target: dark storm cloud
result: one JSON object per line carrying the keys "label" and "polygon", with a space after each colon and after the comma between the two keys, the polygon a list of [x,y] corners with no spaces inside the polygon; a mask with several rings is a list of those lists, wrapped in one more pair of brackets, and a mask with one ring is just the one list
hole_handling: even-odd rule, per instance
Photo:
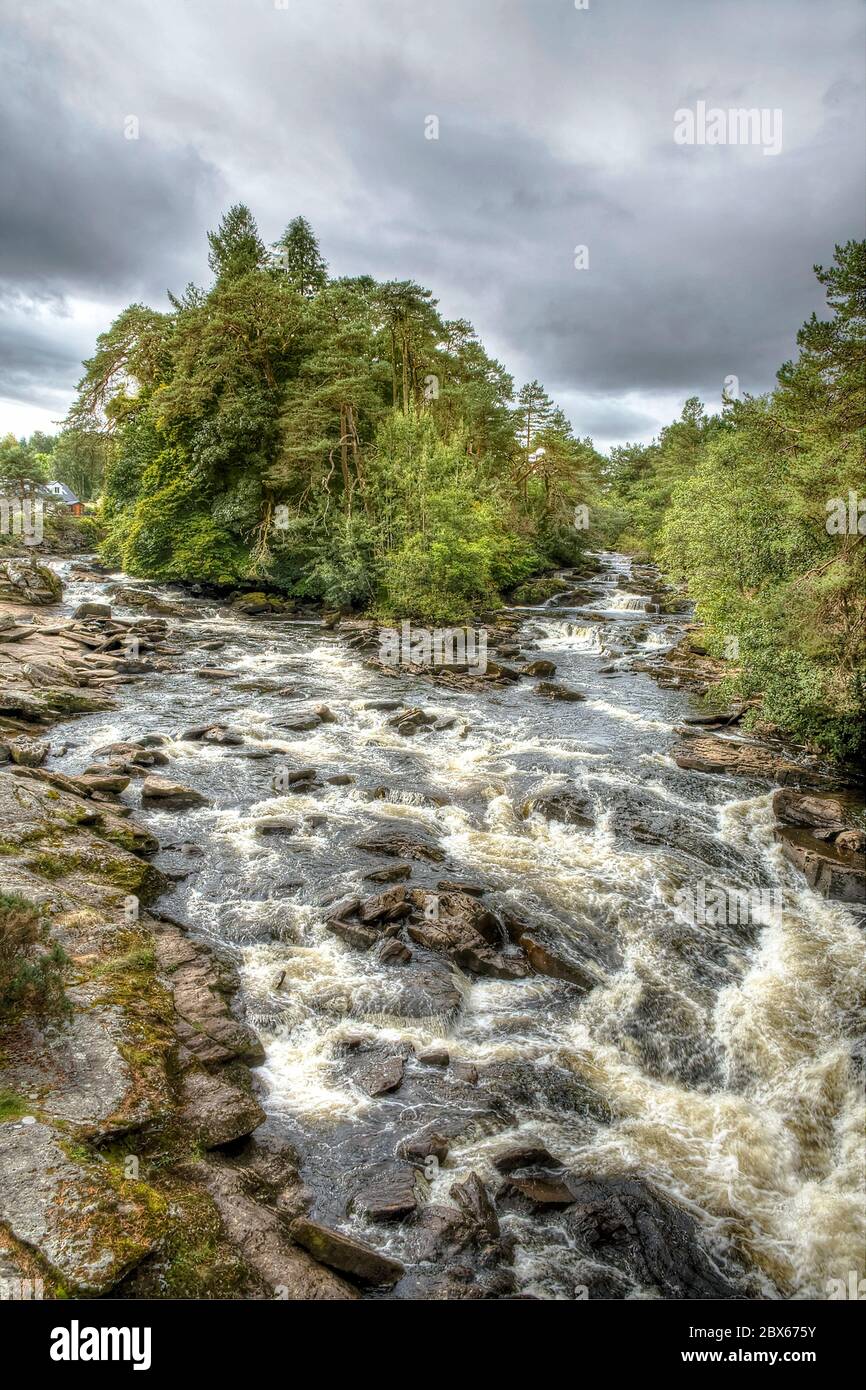
{"label": "dark storm cloud", "polygon": [[[122,304],[140,296],[161,307],[164,290],[207,275],[204,233],[231,200],[251,204],[269,241],[297,211],[311,218],[334,272],[417,279],[434,290],[446,315],[472,318],[487,345],[520,380],[537,375],[564,402],[578,430],[606,441],[652,433],[689,393],[717,404],[724,376],[737,375],[743,390],[766,390],[779,363],[793,352],[797,325],[822,302],[810,266],[831,259],[834,242],[862,234],[862,7],[858,0],[732,0],[717,6],[686,0],[592,0],[584,12],[563,0],[294,0],[282,10],[269,0],[153,0],[147,7],[51,0],[37,8],[18,5],[0,98],[6,136],[3,189],[12,193],[0,240],[5,289],[26,292],[43,311],[36,329],[14,308],[7,321],[12,353],[0,392],[35,401],[43,374],[55,385],[101,312],[103,328]],[[700,99],[719,106],[781,108],[784,122],[782,153],[766,157],[759,148],[677,146],[673,139],[673,112]],[[140,117],[141,140],[123,140],[124,116]],[[589,270],[574,269],[574,249],[589,246]],[[439,139],[425,140],[425,117],[439,118]],[[74,322],[50,313],[65,302]]]}
{"label": "dark storm cloud", "polygon": [[0,272],[4,291],[19,290],[50,301],[72,294],[89,293],[100,296],[164,293],[166,277],[176,277],[192,238],[201,235],[198,195],[219,180],[215,170],[193,149],[179,144],[173,148],[124,138],[124,113],[118,110],[113,128],[98,123],[64,97],[62,56],[48,49],[30,54],[19,34],[5,48],[0,89],[0,114],[4,149],[2,169],[4,209],[0,227]]}

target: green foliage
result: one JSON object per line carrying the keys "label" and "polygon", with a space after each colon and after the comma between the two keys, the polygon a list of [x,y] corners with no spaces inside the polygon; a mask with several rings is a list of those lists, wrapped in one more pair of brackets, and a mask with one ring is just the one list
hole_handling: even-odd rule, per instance
{"label": "green foliage", "polygon": [[0,893],[0,1021],[25,1008],[30,1012],[45,1013],[62,1011],[64,1004],[63,971],[68,959],[58,943],[49,944],[46,924],[39,908],[20,896]]}
{"label": "green foliage", "polygon": [[340,606],[373,606],[385,614],[460,621],[539,568],[575,561],[592,537],[572,524],[575,504],[596,505],[602,461],[587,441],[579,441],[536,381],[522,390],[515,409],[513,380],[487,355],[468,322],[443,320],[430,292],[410,281],[378,283],[369,276],[330,280],[314,235],[304,218],[294,218],[269,256],[248,209],[237,204],[208,237],[215,282],[206,292],[190,285],[165,314],[132,304],[101,337],[86,367],[62,452],[81,461],[95,438],[101,439],[103,558],[134,573],[162,580],[196,579],[228,586],[250,581]]}
{"label": "green foliage", "polygon": [[[704,427],[694,461],[681,462],[659,525],[658,501],[666,489],[654,476],[625,479],[625,459],[618,480],[621,495],[635,499],[628,524],[652,546],[670,575],[685,580],[718,650],[728,636],[739,642],[739,669],[729,688],[745,695],[762,695],[761,718],[839,760],[853,760],[863,752],[866,678],[863,644],[866,631],[866,571],[863,533],[848,513],[849,495],[861,486],[866,409],[862,366],[866,315],[866,243],[837,247],[834,267],[816,272],[827,289],[833,318],[824,322],[813,315],[798,336],[800,356],[780,369],[777,389],[768,396],[727,403],[720,419]],[[847,515],[844,530],[829,527],[830,516],[841,510]]]}

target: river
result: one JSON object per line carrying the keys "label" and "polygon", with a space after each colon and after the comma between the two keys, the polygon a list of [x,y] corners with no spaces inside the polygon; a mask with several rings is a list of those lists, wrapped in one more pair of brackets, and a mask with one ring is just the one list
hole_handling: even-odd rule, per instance
{"label": "river", "polygon": [[[412,1264],[403,1226],[373,1227],[345,1209],[354,1182],[392,1159],[397,1140],[434,1112],[464,1105],[464,1091],[410,1059],[403,1088],[372,1099],[354,1082],[345,1045],[351,1034],[423,1049],[439,1044],[486,1075],[503,1077],[512,1120],[469,1126],[431,1182],[430,1199],[447,1202],[450,1185],[473,1170],[485,1178],[503,1141],[532,1135],[580,1173],[640,1173],[695,1215],[710,1251],[736,1250],[767,1297],[825,1297],[827,1280],[863,1272],[863,1086],[853,1057],[864,978],[863,931],[851,911],[818,898],[780,857],[767,785],[680,770],[671,757],[677,723],[695,710],[693,698],[630,669],[631,655],[662,651],[677,638],[683,621],[646,611],[650,599],[620,587],[631,571],[627,557],[607,554],[588,601],[520,610],[522,652],[556,662],[556,678],[586,696],[580,704],[537,699],[529,680],[483,693],[445,690],[408,675],[387,679],[336,633],[312,622],[239,617],[228,607],[159,590],[188,613],[168,623],[182,650],[172,669],[118,690],[119,709],[54,726],[51,765],[69,774],[83,771],[101,745],[154,732],[171,735],[168,773],[207,795],[210,805],[189,811],[135,810],[164,846],[194,843],[203,854],[164,848],[154,862],[181,877],[159,906],[237,955],[248,1014],[267,1048],[260,1078],[268,1130],[295,1143],[319,1213]],[[443,863],[414,862],[412,885],[434,887],[439,879],[468,880],[484,888],[486,905],[553,927],[568,939],[600,941],[599,983],[587,994],[560,980],[460,977],[461,1007],[450,1017],[401,1017],[395,967],[352,949],[325,928],[327,902],[378,890],[363,877],[384,863],[355,844],[396,824],[438,843]],[[540,1223],[516,1211],[502,1218],[516,1241],[515,1269],[520,1292],[544,1299],[573,1299],[585,1273],[582,1256],[556,1212]],[[730,924],[689,922],[679,890],[702,883],[718,889],[777,889],[782,909]],[[371,703],[397,699],[456,720],[404,738]],[[588,799],[595,824],[576,827],[526,809],[531,799],[562,792]],[[181,740],[184,729],[206,721],[227,723],[245,737],[241,747]],[[317,768],[317,786],[295,795],[277,790],[274,771],[283,766]],[[283,731],[280,722],[324,702],[336,718],[307,733]],[[105,590],[61,564],[67,610]],[[303,822],[291,837],[258,834],[259,818],[285,813]],[[235,680],[204,680],[194,673],[214,661],[239,673]],[[423,1297],[423,1285],[407,1277],[395,1296]],[[595,1099],[587,1108],[573,1102],[577,1082]],[[135,782],[122,800],[138,804]]]}

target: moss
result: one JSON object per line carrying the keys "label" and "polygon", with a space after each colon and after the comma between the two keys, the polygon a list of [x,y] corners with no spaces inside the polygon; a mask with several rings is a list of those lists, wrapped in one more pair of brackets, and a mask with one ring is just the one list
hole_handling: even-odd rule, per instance
{"label": "moss", "polygon": [[32,1106],[26,1098],[11,1090],[4,1088],[0,1088],[0,1123],[5,1123],[19,1119],[23,1116],[32,1113]]}
{"label": "moss", "polygon": [[92,977],[99,979],[117,976],[127,976],[144,971],[151,972],[155,965],[155,955],[151,943],[136,945],[124,954],[110,957],[108,960],[100,962],[93,968]]}

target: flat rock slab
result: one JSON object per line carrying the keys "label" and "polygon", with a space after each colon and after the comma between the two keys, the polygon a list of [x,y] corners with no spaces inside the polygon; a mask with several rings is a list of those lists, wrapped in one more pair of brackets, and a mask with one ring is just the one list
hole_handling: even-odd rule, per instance
{"label": "flat rock slab", "polygon": [[409,1163],[392,1162],[382,1164],[363,1178],[350,1200],[350,1209],[374,1222],[383,1223],[403,1220],[413,1214],[426,1196],[427,1185],[420,1173]]}
{"label": "flat rock slab", "polygon": [[68,1158],[52,1128],[40,1123],[28,1124],[0,1124],[0,1168],[5,1176],[0,1188],[0,1218],[17,1240],[38,1251],[72,1291],[98,1295],[106,1291],[153,1248],[153,1237],[146,1234],[143,1213],[131,1197],[122,1199],[127,1212],[118,1212],[120,1201],[96,1162],[85,1165]]}
{"label": "flat rock slab", "polygon": [[[37,1094],[33,1104],[44,1115],[62,1122],[82,1138],[123,1133],[170,1109],[169,1087],[163,1071],[162,1104],[152,1086],[138,1098],[135,1093],[135,1080],[120,1050],[125,1038],[123,1010],[113,1004],[95,1004],[80,988],[68,989],[67,997],[74,1010],[66,1021],[43,1031],[32,1018],[25,1021],[8,1036],[3,1077],[12,1090],[26,1095]],[[152,1081],[162,1060],[155,1052],[148,1072]]]}
{"label": "flat rock slab", "polygon": [[700,736],[674,752],[674,760],[680,768],[708,773],[767,779],[783,785],[823,788],[829,791],[833,785],[833,779],[791,761],[781,754],[759,745],[732,740]]}
{"label": "flat rock slab", "polygon": [[405,1272],[404,1266],[398,1261],[383,1255],[364,1242],[332,1229],[304,1216],[296,1219],[290,1227],[292,1238],[320,1262],[365,1284],[376,1286],[392,1286],[400,1280]]}

